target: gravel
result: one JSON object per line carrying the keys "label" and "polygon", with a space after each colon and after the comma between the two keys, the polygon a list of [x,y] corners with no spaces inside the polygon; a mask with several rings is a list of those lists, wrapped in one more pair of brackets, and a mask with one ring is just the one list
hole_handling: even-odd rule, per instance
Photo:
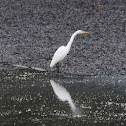
{"label": "gravel", "polygon": [[59,63],[60,67],[59,68],[62,73],[78,74],[85,75],[126,75],[126,10],[126,4],[125,0],[98,0],[97,2],[94,0],[69,0],[71,1],[64,0],[25,0],[1,0],[0,3],[0,70],[9,70],[16,69],[11,65],[14,64],[23,65],[31,67],[37,67],[45,69],[49,71],[56,71],[56,67],[50,70],[49,66],[52,57],[54,53],[59,46],[67,44],[72,34],[78,29],[87,31],[90,33],[87,35],[77,35],[72,45],[72,47],[67,57],[63,61]]}

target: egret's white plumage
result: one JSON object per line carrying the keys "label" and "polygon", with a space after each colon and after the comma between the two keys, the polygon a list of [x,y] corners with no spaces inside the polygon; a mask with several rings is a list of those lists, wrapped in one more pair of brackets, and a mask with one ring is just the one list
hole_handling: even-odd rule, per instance
{"label": "egret's white plumage", "polygon": [[55,52],[50,65],[51,68],[57,63],[65,58],[65,56],[69,53],[71,46],[72,43],[74,39],[77,34],[82,34],[83,33],[87,34],[89,33],[81,30],[78,30],[74,33],[73,33],[70,39],[70,40],[66,46],[62,46],[57,49],[56,52]]}

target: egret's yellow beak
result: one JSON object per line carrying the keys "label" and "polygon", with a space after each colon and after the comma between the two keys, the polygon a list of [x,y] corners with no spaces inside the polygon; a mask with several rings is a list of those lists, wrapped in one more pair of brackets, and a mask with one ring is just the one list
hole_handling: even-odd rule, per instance
{"label": "egret's yellow beak", "polygon": [[83,33],[88,34],[88,32],[84,31],[82,31]]}

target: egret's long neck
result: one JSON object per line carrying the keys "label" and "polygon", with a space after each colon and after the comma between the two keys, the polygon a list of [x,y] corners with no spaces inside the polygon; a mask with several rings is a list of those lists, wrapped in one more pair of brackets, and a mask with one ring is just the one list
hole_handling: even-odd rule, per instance
{"label": "egret's long neck", "polygon": [[74,39],[77,34],[76,31],[71,37],[69,42],[68,43],[66,47],[68,47],[70,49],[71,46]]}

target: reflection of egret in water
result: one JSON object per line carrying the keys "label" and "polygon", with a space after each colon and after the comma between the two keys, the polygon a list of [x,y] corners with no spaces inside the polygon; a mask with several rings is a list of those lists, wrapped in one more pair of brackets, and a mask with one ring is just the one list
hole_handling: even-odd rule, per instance
{"label": "reflection of egret in water", "polygon": [[77,109],[74,103],[73,102],[73,101],[68,91],[63,87],[52,80],[50,80],[50,82],[54,91],[57,96],[58,96],[59,100],[64,101],[68,101],[69,104],[71,108],[74,115],[80,116],[80,114]]}

